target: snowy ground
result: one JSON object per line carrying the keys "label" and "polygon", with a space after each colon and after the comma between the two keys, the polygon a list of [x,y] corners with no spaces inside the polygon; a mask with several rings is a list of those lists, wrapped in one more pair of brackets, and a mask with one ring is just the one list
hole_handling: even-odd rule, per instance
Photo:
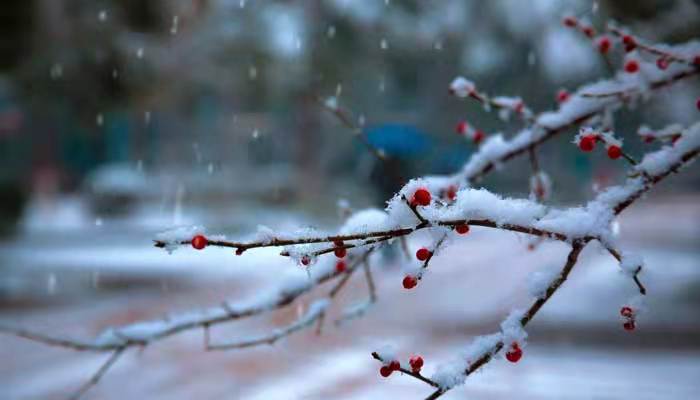
{"label": "snowy ground", "polygon": [[[430,374],[436,363],[450,359],[453,350],[467,345],[473,336],[493,332],[511,308],[528,304],[526,281],[530,271],[562,264],[566,249],[559,244],[546,245],[534,252],[527,251],[524,239],[513,234],[475,229],[434,258],[429,276],[410,292],[401,288],[401,275],[394,261],[376,265],[380,302],[366,317],[338,327],[328,323],[321,338],[306,330],[272,347],[226,352],[202,352],[202,332],[189,332],[128,353],[86,398],[101,399],[141,398],[156,399],[222,398],[271,399],[327,399],[422,398],[430,392],[426,386],[396,375],[383,379],[369,353],[383,343],[394,342],[404,358],[417,351],[426,359],[425,372]],[[622,275],[609,255],[592,245],[586,249],[570,279],[531,324],[529,345],[521,362],[515,365],[499,360],[444,398],[518,399],[692,399],[700,392],[700,225],[699,197],[650,200],[631,209],[620,222],[625,248],[643,254],[650,268],[643,278],[650,291],[650,309],[632,335],[622,330],[617,314],[621,304],[634,293],[635,286]],[[24,236],[0,245],[3,296],[1,321],[72,336],[92,336],[107,326],[215,304],[223,299],[249,296],[293,266],[270,251],[263,250],[237,257],[219,249],[200,252],[181,250],[170,256],[150,246],[147,228],[137,232],[103,231],[78,232],[58,238],[51,234]],[[77,353],[0,335],[0,399],[40,399],[65,397],[97,368],[106,355]],[[241,321],[213,329],[213,340],[246,336],[292,320],[309,302],[308,297],[280,312],[251,321]],[[365,283],[357,276],[340,301],[346,304],[365,298]]]}

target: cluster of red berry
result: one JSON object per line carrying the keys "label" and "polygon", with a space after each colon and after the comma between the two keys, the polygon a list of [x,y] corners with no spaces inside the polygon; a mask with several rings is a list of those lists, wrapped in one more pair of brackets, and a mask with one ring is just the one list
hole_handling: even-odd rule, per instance
{"label": "cluster of red berry", "polygon": [[[575,17],[569,16],[563,19],[563,24],[568,27],[573,28],[577,28],[585,35],[592,40],[595,35],[595,31],[592,26],[578,21]],[[603,55],[607,55],[613,47],[613,43],[609,36],[605,35],[600,35],[595,39],[594,43],[598,51]],[[625,52],[629,53],[636,49],[638,45],[636,40],[633,36],[625,34],[621,39]],[[628,73],[637,73],[640,68],[639,61],[632,58],[626,61],[624,65],[624,70]],[[656,61],[657,67],[662,70],[666,70],[673,60],[671,57],[662,54]]]}
{"label": "cluster of red berry", "polygon": [[[580,138],[578,145],[581,150],[585,152],[591,152],[595,147],[597,141],[606,142],[599,134],[595,133],[589,133]],[[606,143],[608,157],[613,160],[617,159],[622,155],[622,151],[619,145],[610,143]]]}
{"label": "cluster of red berry", "polygon": [[339,259],[336,263],[335,269],[337,273],[341,273],[345,272],[347,266],[344,259],[347,253],[347,249],[345,248],[342,240],[338,240],[334,241],[335,247],[334,252],[335,256]]}
{"label": "cluster of red berry", "polygon": [[635,319],[635,312],[631,307],[627,306],[623,306],[620,310],[620,314],[624,319],[623,328],[628,331],[632,331],[636,328]]}
{"label": "cluster of red berry", "polygon": [[[592,40],[596,32],[591,25],[581,22],[573,16],[568,16],[563,18],[562,22],[564,26],[572,28],[577,28]],[[660,54],[656,61],[657,68],[661,70],[666,70],[672,62],[677,61],[685,63],[690,63],[686,60],[680,59],[673,55],[665,53],[657,49],[653,52]],[[601,35],[595,41],[595,45],[600,53],[606,55],[613,48],[613,43],[607,35]],[[636,38],[628,34],[622,34],[621,41],[626,53],[630,53],[639,47]],[[640,69],[640,65],[638,60],[634,58],[628,58],[625,62],[623,68],[625,72],[632,74],[637,73]],[[557,101],[561,103],[565,102],[569,96],[566,91],[560,90],[557,96]],[[700,68],[700,55],[695,55],[692,60],[692,65]],[[696,101],[696,108],[700,111],[700,97]]]}
{"label": "cluster of red berry", "polygon": [[573,16],[567,16],[563,18],[562,23],[567,27],[574,28],[578,28],[583,34],[592,39],[595,35],[595,30],[590,24],[582,22]]}
{"label": "cluster of red berry", "polygon": [[522,358],[523,352],[518,343],[514,341],[511,345],[510,349],[507,351],[505,356],[507,360],[513,363],[517,362]]}
{"label": "cluster of red berry", "polygon": [[[398,360],[393,360],[384,364],[380,369],[380,375],[385,378],[391,375],[395,371],[400,371],[401,366]],[[409,363],[412,373],[419,374],[424,362],[422,356],[415,355],[409,359]]]}
{"label": "cluster of red berry", "polygon": [[461,121],[456,125],[455,130],[459,134],[465,136],[472,139],[472,141],[476,144],[480,143],[485,137],[485,135],[483,131],[475,128],[471,128],[466,121]]}
{"label": "cluster of red berry", "polygon": [[[432,196],[426,188],[419,188],[414,193],[410,201],[411,206],[415,207],[416,205],[426,206],[430,204]],[[415,252],[416,259],[423,262],[428,262],[433,255],[432,251],[425,247],[421,247]],[[416,287],[420,276],[406,275],[402,282],[404,289],[410,289]],[[466,234],[469,232],[469,228],[468,224],[457,224],[454,228],[457,233],[462,234]],[[447,196],[450,200],[454,200],[456,197],[456,186],[450,185],[447,190]]]}

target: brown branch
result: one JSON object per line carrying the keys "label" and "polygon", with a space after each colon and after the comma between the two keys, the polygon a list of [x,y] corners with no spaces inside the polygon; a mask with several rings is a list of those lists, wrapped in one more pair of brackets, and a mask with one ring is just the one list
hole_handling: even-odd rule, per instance
{"label": "brown branch", "polygon": [[632,166],[636,166],[638,163],[632,156],[623,150],[621,150],[621,154],[624,159]]}
{"label": "brown branch", "polygon": [[534,174],[536,174],[540,172],[539,162],[538,159],[535,148],[531,146],[528,150],[530,163],[533,175]]}
{"label": "brown branch", "polygon": [[[566,262],[559,275],[547,288],[543,296],[534,301],[520,319],[520,324],[523,328],[534,318],[539,311],[564,283],[575,266],[581,252],[593,238],[585,237],[573,241],[572,248],[567,257]],[[700,149],[694,148],[683,154],[677,162],[672,165],[665,171],[655,176],[644,175],[645,182],[644,186],[620,201],[612,209],[618,214],[648,191],[656,184],[694,159],[700,153]],[[500,340],[468,366],[464,373],[465,377],[470,375],[492,360],[494,356],[500,352],[506,344]],[[437,399],[452,388],[439,387],[425,399]],[[640,293],[645,294],[646,290],[637,277],[640,270],[639,268],[633,277],[640,290]],[[619,262],[622,257],[618,251],[609,247],[605,247]],[[431,380],[426,381],[415,376],[411,375],[415,378],[430,384]]]}
{"label": "brown branch", "polygon": [[[349,249],[352,248],[357,248],[380,243],[387,241],[397,236],[388,235],[388,236],[381,237],[363,240],[361,243],[355,244],[344,244],[341,246],[333,246],[328,248],[315,251],[310,253],[309,255],[314,256],[318,256],[330,253],[335,251],[336,249],[341,248]],[[279,254],[282,256],[289,256],[290,252],[284,251]]]}
{"label": "brown branch", "polygon": [[317,99],[320,105],[337,118],[340,123],[351,131],[360,141],[367,150],[376,158],[381,162],[387,174],[391,176],[394,181],[401,184],[404,180],[397,170],[395,165],[391,163],[391,159],[387,155],[384,150],[375,146],[370,142],[364,129],[360,126],[354,123],[348,112],[336,105],[335,108],[319,97]]}
{"label": "brown branch", "polygon": [[[371,253],[367,251],[360,258],[351,264],[346,272],[338,273],[335,269],[316,278],[315,285],[310,285],[289,290],[282,290],[272,303],[257,303],[239,308],[235,308],[224,301],[219,307],[220,312],[215,308],[203,313],[201,318],[172,324],[150,336],[147,341],[141,340],[131,340],[125,339],[121,342],[109,342],[99,343],[95,341],[89,342],[71,339],[57,338],[21,329],[4,326],[0,326],[0,332],[10,334],[50,345],[68,348],[80,351],[97,351],[102,352],[119,350],[118,349],[144,345],[151,341],[161,339],[188,330],[205,327],[231,321],[250,317],[273,310],[282,308],[292,303],[295,299],[308,292],[315,287],[333,279],[341,275],[345,276],[359,266],[367,256]],[[114,330],[115,336],[119,337],[119,330]]]}
{"label": "brown branch", "polygon": [[[431,386],[436,387],[440,387],[437,383],[433,381],[419,373],[416,373],[410,370],[400,367],[399,369],[401,372],[419,380]],[[383,360],[377,352],[372,352],[371,354],[373,358],[383,363],[386,363],[392,360]]]}
{"label": "brown branch", "polygon": [[675,55],[666,51],[647,44],[637,36],[626,33],[619,28],[612,26],[608,26],[609,31],[618,37],[629,36],[635,41],[635,47],[650,54],[662,57],[670,62],[678,62],[694,66],[698,66],[693,59],[686,59]]}
{"label": "brown branch", "polygon": [[338,325],[346,321],[363,315],[369,307],[373,305],[377,300],[376,289],[372,275],[368,259],[365,259],[362,265],[365,275],[365,279],[367,283],[369,296],[367,300],[359,306],[346,312],[339,318],[333,322]]}
{"label": "brown branch", "polygon": [[636,201],[640,197],[658,183],[673,173],[675,173],[683,166],[691,161],[700,154],[700,149],[696,148],[687,152],[675,163],[665,171],[655,176],[643,175],[646,183],[643,187],[623,201],[616,205],[613,210],[616,215],[619,214]]}
{"label": "brown branch", "polygon": [[[442,245],[446,239],[448,235],[447,233],[441,237],[435,245],[430,251],[427,258],[424,261],[421,268],[423,270],[427,269],[431,260],[432,260],[435,254]],[[422,279],[422,272],[418,277],[418,279]]]}
{"label": "brown branch", "polygon": [[[642,284],[638,276],[642,269],[642,266],[640,265],[632,276],[633,280],[637,286],[639,291],[641,295],[646,295],[647,291],[646,287]],[[618,263],[622,263],[622,258],[621,253],[617,250],[601,242],[606,249],[618,262]]]}
{"label": "brown branch", "polygon": [[365,273],[365,278],[367,283],[369,294],[369,298],[372,303],[376,301],[377,297],[376,293],[376,289],[369,265],[369,263],[366,259],[363,263],[363,269]]}
{"label": "brown branch", "polygon": [[326,100],[322,99],[320,96],[316,99],[322,107],[336,117],[340,123],[350,130],[361,142],[367,149],[372,154],[381,162],[386,162],[388,158],[383,150],[376,147],[370,143],[364,130],[359,125],[355,124],[349,114],[349,112],[337,106],[332,106],[328,104]]}
{"label": "brown branch", "polygon": [[[502,225],[488,219],[473,220],[461,219],[430,222],[426,220],[421,216],[422,222],[411,227],[366,232],[359,234],[335,235],[303,238],[285,239],[276,239],[253,242],[235,242],[220,240],[213,240],[208,242],[207,246],[246,249],[266,247],[277,247],[300,244],[331,243],[338,241],[347,241],[369,239],[359,244],[346,243],[341,246],[334,246],[314,252],[311,255],[320,255],[332,252],[338,247],[349,248],[354,248],[372,244],[408,235],[416,231],[436,226],[448,226],[453,227],[457,225],[466,224],[518,232],[565,241],[570,240],[565,234],[536,228],[528,226],[504,223]],[[161,241],[154,241],[154,247],[165,247],[168,243]],[[179,245],[189,245],[191,241],[180,241]],[[289,252],[282,252],[281,255],[288,256]],[[420,215],[416,210],[416,216]]]}
{"label": "brown branch", "polygon": [[[534,126],[545,130],[546,133],[537,139],[531,140],[517,146],[497,158],[488,162],[478,169],[463,176],[465,180],[472,181],[481,178],[493,170],[495,166],[510,160],[522,154],[531,148],[536,147],[546,142],[560,134],[578,125],[601,112],[611,105],[608,103],[601,103],[591,110],[555,127],[544,127],[539,123],[535,123]],[[695,70],[679,73],[667,79],[651,83],[650,89],[654,90],[662,88],[683,79],[696,75],[699,71]],[[582,97],[588,97],[584,93]],[[633,89],[638,91],[638,88]]]}
{"label": "brown branch", "polygon": [[314,303],[306,314],[296,321],[280,329],[277,329],[271,333],[259,336],[254,338],[237,341],[218,344],[208,344],[206,350],[209,351],[221,350],[238,349],[256,346],[264,344],[273,344],[279,340],[312,325],[315,322],[321,318],[324,313],[328,303]]}
{"label": "brown branch", "polygon": [[[578,257],[588,242],[587,240],[573,242],[572,248],[567,257],[567,260],[558,278],[553,281],[548,287],[543,297],[537,299],[523,315],[519,323],[524,327],[532,320],[546,302],[551,298],[567,279],[571,271],[576,264]],[[467,377],[492,360],[494,356],[500,352],[504,346],[503,340],[499,340],[491,349],[478,358],[468,366],[464,373]],[[437,384],[433,385],[434,381],[421,379],[415,375],[409,374],[413,377],[439,388],[425,399],[437,399],[452,388],[441,387]]]}
{"label": "brown branch", "polygon": [[53,346],[68,348],[79,351],[95,351],[102,352],[108,350],[117,350],[120,346],[105,348],[102,346],[88,342],[69,339],[51,337],[40,333],[18,328],[8,326],[0,325],[0,332],[10,334],[19,337]]}
{"label": "brown branch", "polygon": [[421,224],[425,225],[429,224],[428,223],[422,215],[418,212],[417,207],[416,205],[411,203],[406,197],[407,196],[403,195],[401,197],[407,206],[412,212],[420,222]]}
{"label": "brown branch", "polygon": [[[582,93],[581,96],[585,98],[597,98],[601,99],[615,96],[620,98],[621,100],[625,100],[636,93],[640,91],[640,88],[635,86],[628,89],[621,90],[601,93]],[[700,69],[697,68],[693,70],[684,71],[665,79],[650,84],[649,89],[653,90],[662,88],[681,80],[696,75],[700,73]]]}
{"label": "brown branch", "polygon": [[480,92],[475,88],[469,92],[468,96],[486,106],[501,110],[507,110],[514,113],[526,123],[531,124],[535,122],[534,118],[531,111],[522,100],[515,106],[507,102],[499,101],[498,97],[492,98],[487,94],[483,92]]}

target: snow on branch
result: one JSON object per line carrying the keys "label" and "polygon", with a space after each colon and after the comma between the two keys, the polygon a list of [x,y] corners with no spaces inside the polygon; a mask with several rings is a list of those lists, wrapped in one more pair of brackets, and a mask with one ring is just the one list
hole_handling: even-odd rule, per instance
{"label": "snow on branch", "polygon": [[[604,80],[583,86],[573,93],[567,95],[565,101],[561,102],[558,110],[545,112],[533,116],[533,123],[519,132],[509,140],[498,134],[492,136],[484,142],[478,152],[471,157],[460,173],[450,178],[451,183],[470,182],[481,177],[502,163],[515,157],[569,129],[605,112],[618,108],[633,97],[648,98],[655,91],[687,78],[698,75],[700,71],[700,63],[690,55],[700,55],[700,42],[692,42],[682,45],[668,46],[668,51],[674,54],[682,54],[685,60],[694,61],[672,63],[668,68],[662,70],[655,67],[643,65],[643,73],[619,73],[614,79]],[[474,84],[459,76],[451,83],[451,88],[458,97],[465,97],[476,91]]]}
{"label": "snow on branch", "polygon": [[[561,269],[542,274],[533,281],[531,293],[534,298],[528,308],[511,313],[504,321],[499,332],[478,338],[454,360],[439,365],[431,378],[421,374],[422,356],[412,357],[408,365],[403,364],[390,352],[373,352],[372,356],[382,363],[380,375],[387,377],[396,370],[435,388],[429,399],[434,399],[466,381],[467,377],[503,353],[507,361],[516,362],[523,356],[527,325],[568,278],[584,248],[596,239],[619,261],[621,268],[633,278],[642,295],[647,293],[638,276],[644,265],[638,258],[615,249],[611,226],[618,215],[666,177],[689,165],[700,154],[700,122],[686,129],[674,127],[672,133],[649,135],[666,143],[661,149],[643,155],[639,162],[622,151],[622,140],[612,134],[612,113],[632,99],[645,99],[656,90],[699,73],[698,43],[675,46],[650,45],[613,27],[609,31],[621,39],[626,51],[624,70],[611,79],[583,86],[573,93],[561,96],[558,110],[534,114],[520,98],[490,97],[477,90],[475,84],[459,76],[451,83],[450,90],[455,96],[474,98],[488,108],[493,107],[522,116],[527,126],[508,140],[498,133],[485,140],[459,172],[450,176],[429,176],[408,181],[387,203],[385,209],[368,209],[353,213],[337,231],[328,233],[308,229],[296,232],[280,232],[261,227],[252,240],[230,240],[221,235],[208,235],[202,227],[180,228],[157,235],[153,244],[170,252],[182,246],[191,246],[198,250],[214,247],[233,248],[238,256],[249,250],[266,247],[280,247],[282,256],[290,257],[309,273],[307,277],[297,275],[280,281],[279,285],[246,301],[228,301],[208,309],[108,329],[92,340],[73,340],[2,325],[0,331],[44,343],[76,350],[111,352],[110,358],[77,393],[76,399],[97,382],[128,348],[145,346],[160,339],[188,330],[203,329],[206,350],[220,350],[270,344],[317,323],[319,332],[331,302],[358,268],[363,268],[370,298],[344,311],[339,321],[361,316],[378,299],[368,261],[375,248],[409,237],[417,231],[427,231],[433,239],[414,253],[419,265],[404,276],[403,285],[408,290],[414,288],[437,252],[452,240],[469,233],[471,227],[481,227],[525,234],[538,238],[565,242],[572,247]],[[598,141],[604,143],[610,159],[622,157],[631,163],[629,176],[622,184],[608,188],[586,204],[565,208],[547,206],[541,202],[550,186],[548,177],[539,168],[534,149],[553,137],[583,123],[601,125],[604,129],[584,128],[574,142],[584,151],[591,151]],[[302,317],[286,326],[256,337],[215,344],[209,342],[209,327],[220,323],[251,317],[285,307],[322,284],[332,281],[336,284],[325,296],[313,303]],[[509,198],[469,185],[502,164],[526,152],[530,153],[535,195],[528,199]],[[356,125],[333,97],[321,103],[358,136],[373,154],[383,161],[386,156],[367,142],[360,123]],[[620,310],[625,329],[634,330],[636,314],[644,308],[634,299]],[[653,69],[636,52],[663,57],[665,61]],[[614,45],[600,39],[595,42],[607,51]],[[330,253],[336,256],[333,263],[322,257]],[[595,31],[581,28],[583,33],[592,38]],[[565,21],[566,26],[578,26],[579,21]]]}
{"label": "snow on branch", "polygon": [[[444,364],[437,366],[436,372],[430,379],[409,375],[437,388],[426,400],[436,399],[454,387],[463,384],[467,377],[494,359],[499,352],[506,349],[505,358],[511,362],[517,362],[522,356],[522,348],[526,334],[523,329],[563,284],[576,264],[580,253],[593,238],[577,236],[573,241],[571,250],[562,269],[558,272],[548,273],[535,283],[536,289],[533,294],[536,299],[514,325],[514,312],[503,323],[501,332],[476,338],[470,347],[457,358]],[[700,122],[681,133],[680,138],[673,147],[667,146],[657,151],[646,154],[642,163],[633,168],[637,171],[643,173],[643,177],[631,178],[624,184],[608,189],[600,194],[583,209],[570,209],[562,213],[569,214],[565,219],[582,221],[598,213],[617,215],[664,178],[686,166],[696,158],[700,152]],[[646,294],[646,289],[637,278],[643,263],[637,256],[624,255],[607,244],[611,238],[598,238],[621,264],[621,268],[632,276],[642,295]],[[621,308],[620,312],[624,322],[624,330],[635,330],[635,316],[644,308],[640,300],[633,299],[630,304]],[[581,219],[575,218],[578,213],[585,218]],[[372,354],[382,362],[386,361]]]}
{"label": "snow on branch", "polygon": [[216,350],[235,349],[255,346],[263,344],[273,344],[277,341],[293,333],[301,330],[309,326],[321,318],[330,304],[329,299],[321,299],[312,303],[308,310],[303,316],[293,323],[283,328],[274,330],[273,332],[257,337],[236,341],[222,343],[212,344],[207,341],[206,346],[206,350]]}

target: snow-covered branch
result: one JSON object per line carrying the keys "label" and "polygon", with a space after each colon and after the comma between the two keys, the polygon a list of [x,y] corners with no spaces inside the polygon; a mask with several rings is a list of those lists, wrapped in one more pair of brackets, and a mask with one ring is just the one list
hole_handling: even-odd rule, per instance
{"label": "snow-covered branch", "polygon": [[[535,114],[518,98],[490,97],[465,78],[457,77],[449,87],[456,97],[476,99],[487,108],[498,108],[504,116],[512,112],[521,116],[528,125],[508,140],[498,133],[486,139],[459,172],[450,176],[431,176],[410,180],[390,199],[384,209],[369,209],[353,213],[337,231],[277,232],[263,226],[251,240],[231,240],[221,235],[207,234],[203,228],[181,228],[162,233],[155,238],[154,245],[172,252],[183,245],[206,251],[207,247],[234,248],[236,256],[257,248],[280,247],[280,255],[290,257],[308,272],[308,276],[281,280],[278,286],[247,301],[226,302],[208,309],[108,329],[92,340],[74,340],[7,326],[0,326],[0,331],[47,344],[82,351],[110,352],[111,356],[76,396],[81,395],[98,381],[128,348],[145,346],[160,339],[189,330],[203,329],[206,350],[233,349],[273,343],[317,323],[319,333],[330,304],[358,268],[363,269],[369,295],[367,300],[347,309],[337,321],[342,321],[362,315],[377,299],[376,287],[368,261],[374,250],[398,239],[402,241],[419,231],[430,232],[431,242],[423,244],[414,254],[421,265],[403,276],[403,288],[415,288],[437,252],[453,239],[467,240],[471,227],[481,227],[530,235],[539,239],[565,242],[572,247],[561,269],[538,279],[533,301],[527,309],[513,312],[502,324],[499,332],[479,338],[458,359],[439,366],[432,378],[421,375],[422,357],[411,359],[409,369],[387,352],[373,352],[372,356],[383,364],[380,373],[385,377],[398,370],[436,389],[427,399],[439,398],[504,351],[507,361],[516,362],[522,357],[527,335],[524,329],[568,278],[584,248],[592,241],[598,240],[633,279],[642,295],[647,293],[639,278],[643,264],[638,258],[623,252],[615,246],[612,226],[618,215],[665,178],[687,166],[700,154],[700,122],[684,130],[674,126],[672,133],[658,134],[659,139],[671,138],[661,149],[643,155],[639,161],[622,149],[622,140],[613,135],[610,128],[613,112],[632,99],[644,99],[656,91],[700,72],[698,43],[675,46],[649,45],[613,26],[609,31],[620,39],[626,51],[624,68],[614,78],[583,86],[573,93],[561,96],[558,110]],[[536,151],[541,144],[583,123],[601,126],[606,129],[583,128],[573,141],[584,152],[592,151],[597,143],[603,143],[611,159],[623,158],[630,163],[630,172],[625,182],[607,189],[585,204],[577,207],[552,207],[542,203],[550,190],[549,178],[540,169]],[[332,281],[336,283],[326,296],[314,302],[300,318],[288,325],[256,337],[212,344],[209,339],[210,326],[263,314],[286,306],[323,284]],[[526,152],[530,155],[532,174],[530,199],[508,198],[471,185],[498,166]],[[361,123],[356,124],[334,97],[321,103],[359,138],[378,159],[386,162],[386,155],[368,142]],[[634,329],[635,307],[625,306],[621,312],[628,330]],[[566,26],[576,27],[593,40],[595,31],[575,20],[565,21]],[[614,44],[607,36],[596,40],[599,50],[607,55]],[[482,142],[483,136],[465,124],[458,128],[477,142]],[[648,63],[638,53],[661,57],[664,62]],[[330,253],[336,256],[332,263],[321,257]]]}
{"label": "snow-covered branch", "polygon": [[65,347],[81,351],[113,351],[129,347],[144,346],[154,341],[188,330],[205,328],[226,322],[250,317],[281,308],[290,304],[300,296],[307,293],[319,285],[337,278],[347,276],[362,265],[372,252],[367,250],[359,259],[354,259],[347,269],[340,271],[333,265],[319,265],[310,272],[310,279],[295,277],[280,281],[279,286],[262,293],[247,301],[230,302],[226,301],[217,306],[199,311],[170,316],[165,319],[152,320],[139,322],[117,328],[109,328],[93,340],[80,340],[55,337],[27,330],[0,325],[0,331],[55,346]]}
{"label": "snow-covered branch", "polygon": [[[544,288],[537,290],[538,296],[523,314],[514,313],[503,322],[501,332],[476,339],[470,349],[457,359],[437,367],[437,371],[430,379],[409,375],[437,388],[426,400],[436,399],[454,387],[463,383],[468,376],[490,362],[498,353],[507,348],[506,360],[517,362],[522,355],[522,342],[526,336],[524,328],[567,279],[584,247],[592,240],[592,236],[578,236],[573,239],[572,248],[561,271],[549,279]],[[680,139],[672,146],[667,146],[657,151],[646,154],[641,163],[634,167],[641,177],[631,178],[622,185],[608,189],[599,195],[583,209],[571,209],[563,211],[563,218],[581,222],[591,219],[602,220],[607,226],[612,222],[612,218],[620,213],[660,181],[692,162],[700,153],[700,122],[681,133]],[[611,239],[607,234],[596,237],[620,263],[621,268],[633,278],[642,295],[646,294],[646,289],[639,280],[638,276],[642,269],[642,263],[638,257],[623,254],[608,244]],[[626,306],[621,309],[621,315],[627,319],[624,325],[625,330],[633,330],[636,310],[632,307]],[[389,362],[373,353],[374,357],[384,363]]]}
{"label": "snow-covered branch", "polygon": [[[536,300],[522,318],[523,325],[530,321],[541,307],[563,283],[583,247],[594,238],[606,244],[610,239],[610,225],[615,217],[664,178],[686,166],[700,153],[700,122],[683,132],[675,144],[647,154],[634,169],[638,176],[628,179],[624,184],[607,189],[585,206],[564,209],[550,208],[530,200],[502,198],[484,189],[466,188],[458,191],[454,203],[446,204],[439,201],[413,198],[417,203],[416,208],[423,219],[421,223],[405,200],[406,193],[399,192],[389,203],[385,211],[373,210],[359,212],[352,216],[338,234],[316,237],[277,238],[256,242],[231,242],[219,240],[207,244],[239,248],[250,248],[268,246],[287,246],[287,252],[302,259],[314,251],[308,245],[333,243],[335,249],[352,249],[358,246],[345,243],[358,240],[361,246],[374,247],[376,243],[368,245],[361,241],[370,238],[390,238],[407,235],[422,229],[448,230],[443,234],[471,225],[518,232],[572,243],[572,251],[564,268],[557,279],[544,291],[545,296]],[[120,352],[128,347],[143,346],[162,338],[187,330],[209,327],[219,323],[248,317],[286,306],[318,285],[353,271],[365,262],[370,251],[348,254],[355,261],[344,271],[340,271],[333,265],[318,263],[309,268],[310,279],[295,279],[283,282],[279,287],[244,303],[225,303],[203,311],[173,316],[165,320],[146,321],[109,329],[92,341],[86,341],[58,338],[25,330],[2,326],[1,331],[48,344],[80,350]],[[296,323],[264,337],[237,343],[226,347],[242,347],[255,344],[269,343],[309,325],[325,312],[325,307],[316,307]],[[492,343],[492,349],[470,364],[467,374],[489,361],[504,345],[502,341]],[[430,186],[429,181],[415,180],[402,189],[416,192]],[[175,244],[192,243],[201,235],[196,235],[188,241],[181,240],[182,231],[174,235]],[[429,261],[432,255],[428,252],[427,256],[420,255],[421,261]],[[398,228],[393,226],[406,225],[406,221],[413,221],[413,225]],[[162,246],[173,244],[162,241]],[[435,247],[442,245],[443,237]],[[370,282],[372,294],[375,287]]]}
{"label": "snow-covered branch", "polygon": [[257,337],[235,341],[213,344],[207,341],[206,346],[206,350],[219,350],[236,349],[255,346],[263,344],[273,344],[277,341],[309,326],[321,318],[330,303],[329,299],[321,299],[312,303],[307,312],[301,318],[289,325],[283,328],[277,329],[270,333]]}

